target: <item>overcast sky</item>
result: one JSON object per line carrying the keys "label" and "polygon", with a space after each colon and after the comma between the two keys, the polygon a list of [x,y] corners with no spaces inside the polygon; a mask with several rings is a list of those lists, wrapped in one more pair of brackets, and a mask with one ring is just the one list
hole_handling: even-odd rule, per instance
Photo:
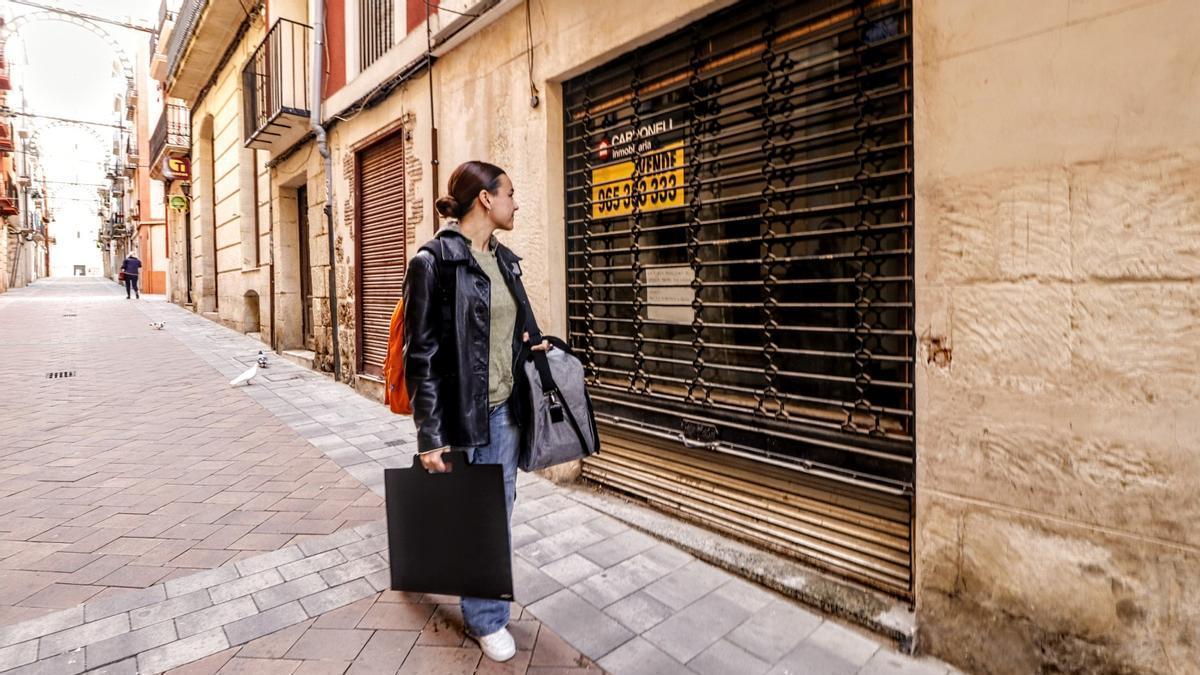
{"label": "overcast sky", "polygon": [[[113,109],[113,93],[125,86],[123,77],[114,78],[113,63],[117,56],[107,41],[84,28],[60,21],[35,21],[25,25],[8,41],[7,50],[14,87],[24,87],[29,113],[92,121],[114,123],[119,119]],[[39,136],[44,169],[52,196],[51,205],[60,216],[69,211],[96,208],[86,202],[97,194],[93,185],[71,186],[67,182],[102,183],[104,172],[100,165],[111,149],[113,128],[95,127],[90,131],[58,126],[41,132]],[[134,24],[150,26],[157,23],[159,0],[41,0],[44,4]],[[135,60],[140,46],[148,42],[150,34],[101,23],[101,27],[124,47],[128,59]],[[43,11],[26,5],[2,0],[10,17]],[[11,107],[19,106],[19,98],[13,91],[8,100]]]}

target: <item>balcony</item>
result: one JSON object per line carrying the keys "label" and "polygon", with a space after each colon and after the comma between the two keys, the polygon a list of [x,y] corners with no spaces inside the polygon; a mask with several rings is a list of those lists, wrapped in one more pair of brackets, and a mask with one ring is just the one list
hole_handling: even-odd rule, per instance
{"label": "balcony", "polygon": [[169,21],[175,21],[180,3],[176,0],[162,0],[160,5],[157,24],[161,30],[163,25]]}
{"label": "balcony", "polygon": [[126,119],[131,121],[135,119],[138,99],[138,90],[133,79],[128,79],[127,83],[125,103],[126,107]]}
{"label": "balcony", "polygon": [[161,82],[165,80],[167,68],[167,56],[162,52],[157,50],[157,44],[155,50],[151,52],[151,58],[150,73],[152,78],[157,81]]}
{"label": "balcony", "polygon": [[166,71],[167,95],[193,101],[207,82],[222,59],[229,45],[237,35],[240,27],[247,18],[243,3],[224,0],[184,0],[180,8],[166,48],[167,67]]}
{"label": "balcony", "polygon": [[13,140],[12,132],[10,123],[6,122],[0,122],[0,152],[13,152],[15,148]]}
{"label": "balcony", "polygon": [[11,90],[12,87],[6,59],[4,55],[5,41],[0,41],[0,90]]}
{"label": "balcony", "polygon": [[311,30],[309,26],[279,18],[243,69],[245,146],[275,152],[284,150],[302,138],[309,130],[309,81],[308,59]]}
{"label": "balcony", "polygon": [[11,174],[4,175],[5,191],[0,197],[0,216],[15,216],[19,214],[18,200],[19,194]]}
{"label": "balcony", "polygon": [[163,179],[162,165],[168,158],[186,156],[190,153],[190,112],[185,106],[176,104],[166,104],[151,137],[150,148],[151,158],[150,167],[151,177],[155,179]]}
{"label": "balcony", "polygon": [[170,44],[171,35],[177,18],[178,0],[162,0],[159,10],[157,26],[157,32],[150,35],[150,74],[153,79],[160,82],[164,82],[167,75],[168,57],[167,50]]}

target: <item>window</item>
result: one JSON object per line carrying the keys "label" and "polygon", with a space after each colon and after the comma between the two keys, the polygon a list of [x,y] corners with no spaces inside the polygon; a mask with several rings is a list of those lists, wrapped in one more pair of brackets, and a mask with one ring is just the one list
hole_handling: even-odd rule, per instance
{"label": "window", "polygon": [[359,69],[365,70],[393,46],[394,26],[394,0],[359,0],[359,33],[360,47]]}

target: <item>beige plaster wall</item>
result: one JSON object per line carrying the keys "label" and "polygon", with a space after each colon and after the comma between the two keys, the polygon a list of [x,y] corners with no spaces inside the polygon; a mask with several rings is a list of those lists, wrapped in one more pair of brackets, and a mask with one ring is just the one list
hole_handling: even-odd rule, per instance
{"label": "beige plaster wall", "polygon": [[1200,146],[1200,56],[1191,27],[1200,26],[1200,4],[1188,0],[1075,2],[1064,0],[925,0],[915,3],[916,272],[918,352],[918,607],[923,646],[975,672],[1194,672],[1200,660],[1200,407]]}
{"label": "beige plaster wall", "polygon": [[[213,312],[211,280],[215,268],[218,301],[215,319],[238,331],[262,330],[265,340],[270,340],[270,275],[269,258],[255,249],[255,241],[270,230],[270,220],[262,222],[263,213],[270,213],[261,206],[270,197],[256,193],[257,176],[265,170],[255,152],[244,147],[243,105],[241,81],[242,68],[265,35],[264,17],[258,15],[202,100],[191,110],[193,148],[192,217],[194,298],[201,312]],[[246,313],[247,294],[257,294],[259,308],[257,321]],[[212,141],[210,146],[205,133],[205,120],[212,117]],[[208,239],[210,232],[215,232],[215,262],[212,258],[213,244]]]}
{"label": "beige plaster wall", "polygon": [[[649,13],[644,2],[621,0],[605,2],[603,21],[599,21],[592,3],[534,0],[530,1],[534,50],[534,81],[542,93],[539,107],[530,107],[525,7],[519,6],[438,61],[434,70],[438,109],[441,194],[453,169],[465,160],[479,159],[501,165],[514,181],[518,211],[514,231],[500,236],[523,259],[523,273],[528,293],[543,331],[566,337],[566,292],[561,83],[731,3],[694,0],[660,0]],[[433,229],[418,233],[418,241],[430,236]]]}

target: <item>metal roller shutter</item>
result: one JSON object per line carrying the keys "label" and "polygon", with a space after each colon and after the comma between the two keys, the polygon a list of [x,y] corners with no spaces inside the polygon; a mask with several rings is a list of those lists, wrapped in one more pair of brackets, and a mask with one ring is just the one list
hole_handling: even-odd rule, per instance
{"label": "metal roller shutter", "polygon": [[907,0],[742,2],[564,84],[570,336],[585,362],[598,416],[605,425],[608,451],[584,463],[585,476],[708,525],[900,596],[911,596],[913,480],[915,476],[910,7]]}
{"label": "metal roller shutter", "polygon": [[358,338],[359,372],[380,377],[387,349],[390,318],[396,304],[402,297],[406,262],[405,201],[403,135],[398,132],[359,152],[357,156],[358,232]]}

